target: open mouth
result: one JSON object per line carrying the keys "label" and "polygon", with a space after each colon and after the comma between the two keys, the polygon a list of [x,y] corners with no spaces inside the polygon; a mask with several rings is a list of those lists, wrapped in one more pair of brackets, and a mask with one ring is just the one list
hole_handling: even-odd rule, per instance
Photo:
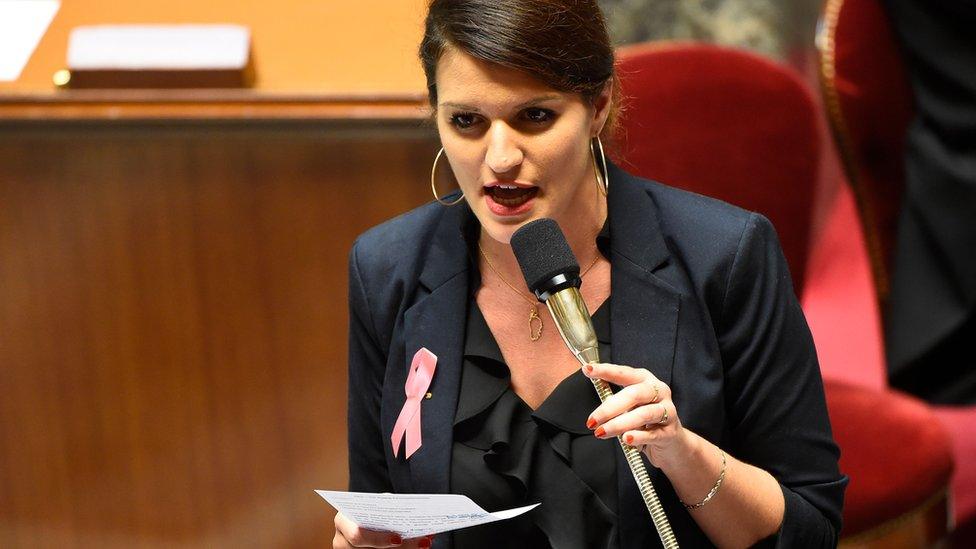
{"label": "open mouth", "polygon": [[493,185],[485,188],[485,192],[494,202],[507,208],[516,208],[524,204],[533,198],[538,194],[538,187],[524,187],[513,185]]}

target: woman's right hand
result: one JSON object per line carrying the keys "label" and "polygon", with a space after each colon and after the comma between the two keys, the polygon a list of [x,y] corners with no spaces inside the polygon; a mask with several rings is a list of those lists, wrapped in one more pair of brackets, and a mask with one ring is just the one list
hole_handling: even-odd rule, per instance
{"label": "woman's right hand", "polygon": [[433,535],[406,540],[401,539],[399,535],[388,532],[382,532],[365,529],[360,527],[341,513],[337,513],[334,520],[336,533],[333,542],[333,549],[344,549],[354,547],[370,547],[381,548],[396,547],[413,549],[414,548],[427,548],[431,547]]}

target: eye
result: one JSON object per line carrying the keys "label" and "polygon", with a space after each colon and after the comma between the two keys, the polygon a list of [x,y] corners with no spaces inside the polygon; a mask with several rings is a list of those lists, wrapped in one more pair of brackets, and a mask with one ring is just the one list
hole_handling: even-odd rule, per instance
{"label": "eye", "polygon": [[450,120],[450,124],[462,130],[470,128],[478,122],[478,117],[475,113],[462,112],[451,115]]}
{"label": "eye", "polygon": [[530,122],[537,124],[544,124],[549,122],[555,118],[555,114],[553,110],[537,107],[532,107],[523,111],[523,117]]}

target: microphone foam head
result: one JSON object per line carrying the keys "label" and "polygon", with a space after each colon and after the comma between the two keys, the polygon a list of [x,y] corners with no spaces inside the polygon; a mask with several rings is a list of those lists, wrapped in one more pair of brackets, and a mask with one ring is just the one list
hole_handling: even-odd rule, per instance
{"label": "microphone foam head", "polygon": [[511,244],[528,286],[535,294],[548,290],[545,286],[556,276],[562,274],[572,280],[578,279],[580,271],[579,265],[563,233],[554,219],[542,218],[528,223],[516,231],[511,238]]}

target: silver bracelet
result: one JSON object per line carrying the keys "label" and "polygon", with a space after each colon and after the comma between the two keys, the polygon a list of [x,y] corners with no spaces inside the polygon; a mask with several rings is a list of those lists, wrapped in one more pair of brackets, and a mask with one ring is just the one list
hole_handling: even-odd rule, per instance
{"label": "silver bracelet", "polygon": [[704,498],[699,502],[691,505],[687,504],[682,501],[681,502],[687,510],[695,510],[702,507],[711,500],[718,491],[724,479],[726,472],[726,455],[724,451],[720,449],[722,461],[722,466],[720,474],[715,484]]}

